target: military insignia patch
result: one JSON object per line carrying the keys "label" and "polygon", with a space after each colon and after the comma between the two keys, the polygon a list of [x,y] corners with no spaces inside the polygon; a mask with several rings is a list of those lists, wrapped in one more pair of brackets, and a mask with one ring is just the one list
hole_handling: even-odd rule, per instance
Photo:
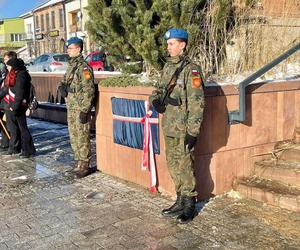
{"label": "military insignia patch", "polygon": [[171,35],[170,31],[167,31],[165,34],[165,38],[168,39],[170,38],[170,33]]}
{"label": "military insignia patch", "polygon": [[83,75],[86,80],[89,80],[91,77],[91,75],[88,69],[89,68],[84,68],[83,71]]}
{"label": "military insignia patch", "polygon": [[202,81],[200,77],[192,77],[192,88],[198,88],[202,85]]}

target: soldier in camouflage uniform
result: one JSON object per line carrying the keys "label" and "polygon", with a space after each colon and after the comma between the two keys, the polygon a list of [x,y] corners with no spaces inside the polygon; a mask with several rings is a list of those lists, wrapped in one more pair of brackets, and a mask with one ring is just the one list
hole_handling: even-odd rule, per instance
{"label": "soldier in camouflage uniform", "polygon": [[77,164],[77,167],[73,170],[79,179],[86,176],[92,172],[89,164],[91,157],[90,130],[91,111],[93,99],[95,94],[94,78],[92,69],[83,58],[81,53],[83,48],[83,42],[80,38],[74,37],[67,40],[67,50],[69,57],[70,55],[69,65],[66,71],[64,78],[59,87],[61,95],[66,98],[68,126],[71,144],[74,153],[74,157]]}
{"label": "soldier in camouflage uniform", "polygon": [[188,39],[188,34],[185,30],[172,28],[166,32],[165,37],[167,41],[168,51],[170,55],[163,69],[162,75],[157,87],[150,97],[150,101],[154,107],[158,112],[163,113],[162,125],[164,134],[168,168],[175,185],[177,195],[177,199],[174,205],[169,208],[163,210],[162,214],[167,217],[173,217],[177,216],[178,223],[188,223],[193,219],[196,213],[195,206],[195,199],[197,195],[195,188],[195,181],[193,165],[193,157],[194,148],[203,118],[204,101],[203,80],[200,67],[190,61],[185,52]]}

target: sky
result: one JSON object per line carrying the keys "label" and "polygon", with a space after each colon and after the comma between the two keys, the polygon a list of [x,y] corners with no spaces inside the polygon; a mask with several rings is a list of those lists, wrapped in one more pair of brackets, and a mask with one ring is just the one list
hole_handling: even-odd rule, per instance
{"label": "sky", "polygon": [[0,0],[0,19],[4,18],[8,18],[17,17],[29,11],[43,3],[47,2],[47,0]]}

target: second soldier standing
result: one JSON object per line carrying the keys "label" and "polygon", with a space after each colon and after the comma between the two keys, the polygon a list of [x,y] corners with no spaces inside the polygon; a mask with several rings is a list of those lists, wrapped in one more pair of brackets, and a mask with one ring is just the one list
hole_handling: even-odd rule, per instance
{"label": "second soldier standing", "polygon": [[67,42],[67,52],[70,57],[69,64],[64,77],[64,81],[60,84],[59,89],[62,96],[66,98],[67,114],[68,126],[71,145],[76,163],[76,168],[73,170],[79,179],[93,173],[89,165],[91,157],[90,128],[91,112],[93,100],[95,95],[94,76],[91,68],[84,59],[82,55],[83,45],[83,41],[77,37],[72,37]]}

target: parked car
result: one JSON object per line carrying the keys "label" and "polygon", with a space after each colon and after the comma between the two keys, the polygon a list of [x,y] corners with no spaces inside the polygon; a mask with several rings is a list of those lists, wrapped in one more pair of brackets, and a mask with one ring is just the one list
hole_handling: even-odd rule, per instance
{"label": "parked car", "polygon": [[42,72],[40,71],[47,72],[51,72],[64,71],[67,69],[69,56],[67,55],[69,54],[55,53],[48,53],[42,55],[38,57],[28,66],[27,67],[28,70],[32,72]]}
{"label": "parked car", "polygon": [[102,70],[108,71],[112,71],[114,70],[113,66],[109,63],[109,61],[107,57],[107,54],[103,51],[98,50],[98,51],[91,52],[85,59],[91,67],[92,67],[94,71],[104,71]]}

